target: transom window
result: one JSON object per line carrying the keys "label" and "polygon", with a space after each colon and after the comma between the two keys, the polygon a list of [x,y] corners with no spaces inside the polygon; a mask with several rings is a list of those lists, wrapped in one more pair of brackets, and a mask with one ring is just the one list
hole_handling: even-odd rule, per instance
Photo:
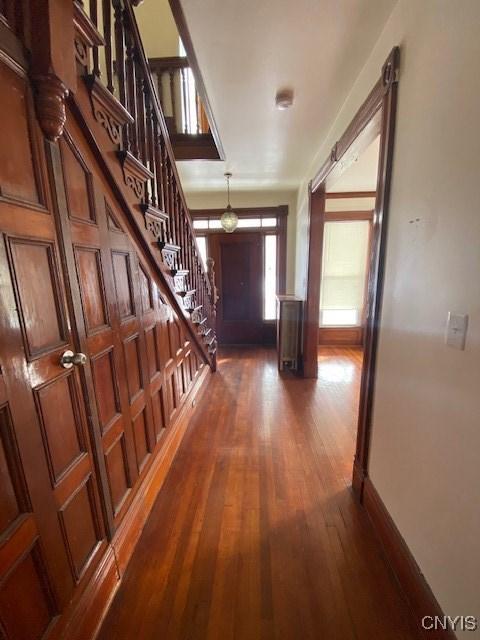
{"label": "transom window", "polygon": [[[237,229],[246,228],[273,228],[277,227],[277,218],[269,217],[256,218],[244,217],[239,217]],[[193,225],[194,229],[202,230],[209,229],[222,229],[220,218],[213,217],[211,218],[195,218],[193,221]]]}
{"label": "transom window", "polygon": [[[286,225],[286,215],[280,210],[279,215],[275,215],[276,208],[268,207],[264,209],[246,210],[242,213],[235,209],[239,219],[237,230],[233,233],[239,233],[256,230],[262,235],[263,253],[263,272],[260,276],[263,281],[263,319],[267,321],[276,320],[276,294],[280,292],[283,285],[280,284],[284,278],[284,264],[285,259],[284,253]],[[193,224],[196,234],[197,241],[202,260],[205,265],[209,253],[208,246],[208,236],[213,233],[223,233],[220,219],[221,211],[217,210],[212,212],[204,211],[192,211]]]}

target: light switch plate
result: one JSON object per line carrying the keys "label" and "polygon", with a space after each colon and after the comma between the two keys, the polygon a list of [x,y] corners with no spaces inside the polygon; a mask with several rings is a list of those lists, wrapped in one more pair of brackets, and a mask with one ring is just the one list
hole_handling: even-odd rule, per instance
{"label": "light switch plate", "polygon": [[465,345],[468,322],[468,315],[455,314],[449,311],[447,321],[446,344],[454,348],[461,350],[465,350]]}

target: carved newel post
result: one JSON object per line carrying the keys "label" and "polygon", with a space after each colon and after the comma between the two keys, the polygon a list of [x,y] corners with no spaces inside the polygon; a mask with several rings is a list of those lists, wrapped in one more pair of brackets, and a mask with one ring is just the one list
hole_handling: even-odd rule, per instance
{"label": "carved newel post", "polygon": [[214,260],[210,256],[207,260],[207,275],[210,283],[211,289],[211,301],[213,313],[214,317],[216,317],[216,304],[218,300],[219,296],[218,295],[218,291],[215,282],[215,277]]}
{"label": "carved newel post", "polygon": [[207,260],[207,276],[210,284],[211,296],[210,300],[212,311],[212,320],[213,326],[212,328],[215,334],[215,341],[212,346],[212,368],[215,372],[217,367],[216,358],[217,358],[216,351],[216,305],[219,298],[217,289],[215,281],[215,277],[214,260],[210,256]]}

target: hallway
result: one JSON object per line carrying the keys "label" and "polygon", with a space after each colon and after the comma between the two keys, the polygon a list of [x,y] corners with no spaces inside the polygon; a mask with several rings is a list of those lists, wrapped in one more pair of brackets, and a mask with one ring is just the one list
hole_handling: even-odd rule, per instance
{"label": "hallway", "polygon": [[278,376],[274,349],[222,349],[217,373],[212,377],[160,493],[98,638],[102,640],[270,639],[293,640],[406,640],[418,637],[410,628],[411,618],[361,508],[355,503],[349,488],[354,447],[361,362],[361,352],[350,349],[324,349],[319,359],[319,380],[303,380]]}

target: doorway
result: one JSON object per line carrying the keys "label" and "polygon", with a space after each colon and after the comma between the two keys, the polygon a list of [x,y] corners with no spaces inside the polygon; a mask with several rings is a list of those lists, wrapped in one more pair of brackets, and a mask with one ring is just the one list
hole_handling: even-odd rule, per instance
{"label": "doorway", "polygon": [[263,291],[261,274],[262,270],[263,255],[262,236],[257,232],[237,234],[212,234],[209,238],[209,252],[215,262],[217,283],[219,298],[217,305],[217,335],[220,344],[259,344],[264,343],[262,305]]}
{"label": "doorway", "polygon": [[274,345],[276,336],[276,294],[285,292],[286,266],[286,229],[288,206],[247,209],[235,209],[239,219],[238,228],[230,235],[222,230],[220,220],[223,210],[195,210],[191,212],[199,250],[205,262],[209,258],[213,258],[219,299],[217,303],[216,331],[219,344],[228,345]]}
{"label": "doorway", "polygon": [[375,376],[376,353],[379,327],[385,255],[386,233],[392,164],[400,50],[396,46],[390,53],[381,70],[380,77],[370,93],[339,140],[335,143],[329,155],[309,185],[309,232],[308,265],[303,338],[303,373],[305,377],[318,377],[318,354],[319,328],[321,317],[320,287],[322,274],[325,224],[328,216],[327,204],[334,191],[339,198],[351,197],[355,186],[355,167],[360,178],[365,177],[357,170],[372,144],[378,138],[378,151],[376,162],[370,164],[376,168],[374,209],[370,237],[368,276],[363,315],[362,339],[364,350],[358,419],[357,441],[352,482],[355,493],[362,501],[364,481],[368,474],[368,461]]}

